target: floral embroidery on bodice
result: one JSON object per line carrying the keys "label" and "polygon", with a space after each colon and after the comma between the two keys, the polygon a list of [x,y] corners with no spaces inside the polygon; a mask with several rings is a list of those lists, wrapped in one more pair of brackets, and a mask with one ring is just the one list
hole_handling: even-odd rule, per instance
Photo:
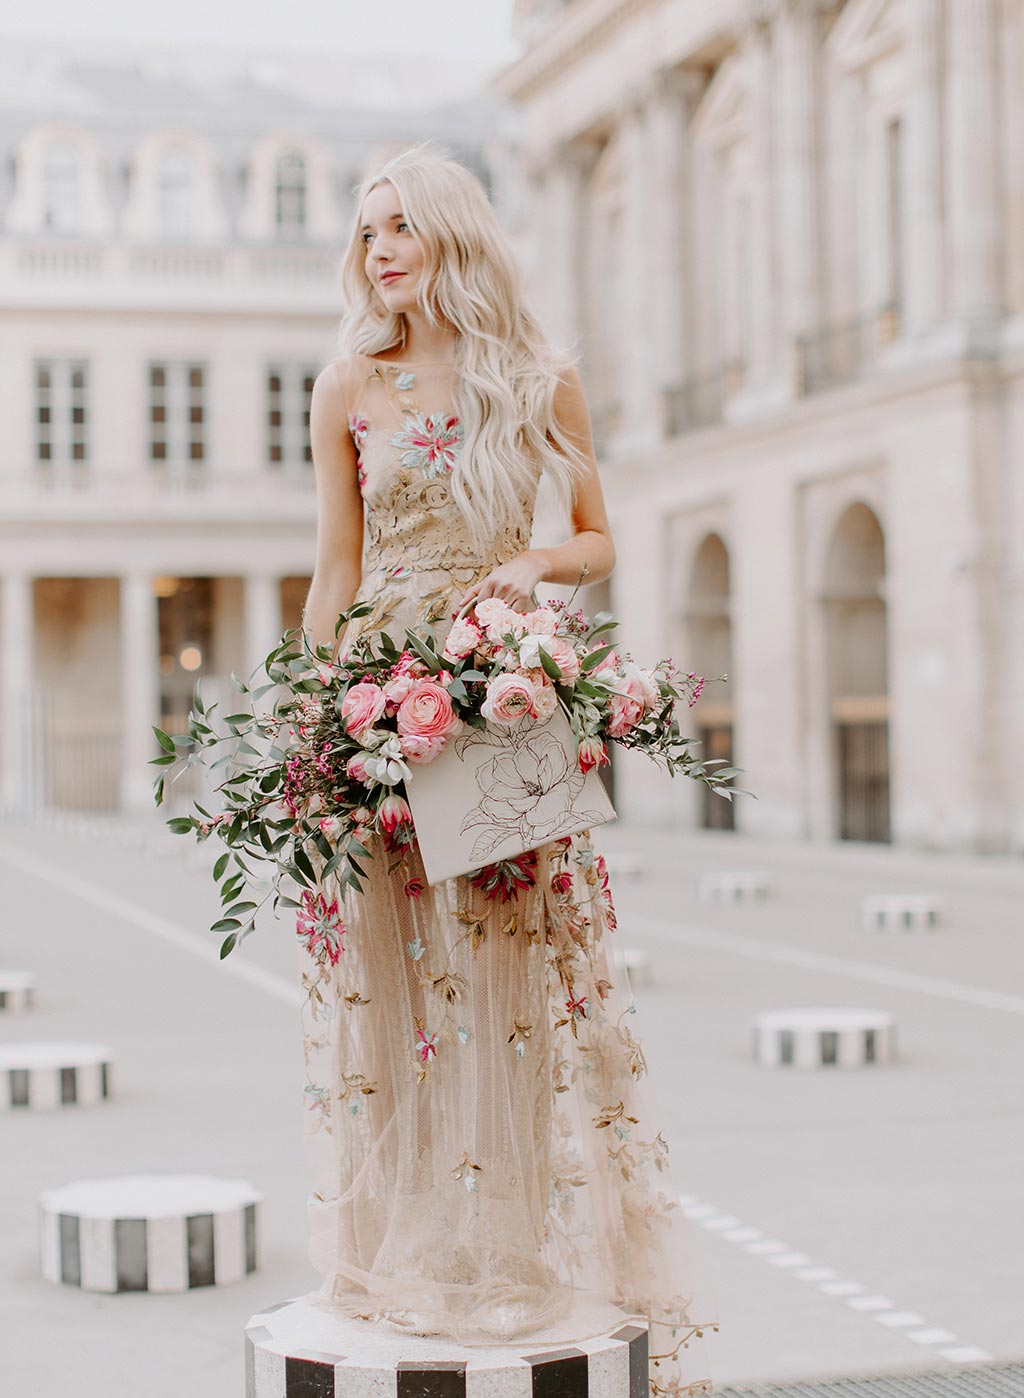
{"label": "floral embroidery on bodice", "polygon": [[490,547],[482,552],[471,544],[463,517],[451,491],[451,477],[458,469],[465,432],[456,407],[451,365],[420,363],[413,368],[357,354],[351,361],[359,384],[350,400],[348,427],[358,452],[358,479],[365,510],[363,573],[358,599],[374,601],[374,611],[359,623],[360,631],[386,629],[398,640],[405,625],[443,626],[466,589],[483,575],[529,546],[535,497],[523,501],[522,525],[495,531]]}

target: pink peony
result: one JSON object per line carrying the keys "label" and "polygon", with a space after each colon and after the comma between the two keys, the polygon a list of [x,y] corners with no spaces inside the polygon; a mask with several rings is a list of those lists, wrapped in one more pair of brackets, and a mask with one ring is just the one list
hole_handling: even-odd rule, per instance
{"label": "pink peony", "polygon": [[481,707],[481,713],[486,720],[508,726],[514,723],[525,715],[534,715],[535,685],[526,677],[515,673],[501,674],[487,682],[486,697]]}
{"label": "pink peony", "polygon": [[387,700],[385,693],[378,685],[363,681],[349,689],[341,700],[339,712],[349,733],[356,736],[374,724],[384,711]]}
{"label": "pink peony", "polygon": [[475,650],[482,638],[481,630],[472,622],[466,619],[459,619],[454,622],[445,641],[443,652],[444,657],[450,660],[463,659]]}
{"label": "pink peony", "polygon": [[462,722],[456,713],[446,688],[431,678],[419,680],[399,706],[396,722],[399,734],[403,741],[408,737],[431,740],[440,739],[442,743],[462,729]]}

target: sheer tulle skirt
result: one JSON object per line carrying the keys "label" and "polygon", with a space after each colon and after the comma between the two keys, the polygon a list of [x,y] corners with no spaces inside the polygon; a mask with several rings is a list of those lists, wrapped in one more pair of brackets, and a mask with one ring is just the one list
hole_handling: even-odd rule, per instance
{"label": "sheer tulle skirt", "polygon": [[324,1280],[318,1297],[336,1310],[468,1344],[492,1344],[563,1324],[567,1341],[608,1330],[616,1318],[643,1316],[650,1324],[654,1391],[710,1393],[707,1332],[715,1327],[714,1302],[705,1284],[697,1295],[690,1235],[669,1170],[667,1146],[654,1118],[634,1000],[611,955],[615,921],[605,868],[585,834],[538,850],[535,885],[508,901],[489,898],[465,877],[429,887],[415,847],[400,859],[376,849],[365,894],[339,899],[347,930],[335,965],[324,955],[303,967],[307,1142],[312,1175],[309,1209],[311,1262]]}

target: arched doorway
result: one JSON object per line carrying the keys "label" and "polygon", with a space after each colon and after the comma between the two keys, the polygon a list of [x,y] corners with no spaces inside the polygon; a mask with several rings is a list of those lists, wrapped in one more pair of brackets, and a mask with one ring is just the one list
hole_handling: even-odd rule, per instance
{"label": "arched doorway", "polygon": [[[722,538],[716,533],[709,533],[703,540],[696,554],[692,569],[686,618],[690,649],[686,665],[709,680],[709,684],[694,711],[698,724],[698,736],[702,744],[700,756],[705,759],[724,759],[727,765],[733,765],[733,696],[731,692],[731,657],[730,574],[729,555]],[[734,829],[734,804],[703,786],[700,820],[703,829]],[[710,680],[722,675],[730,675],[730,685],[711,685]]]}
{"label": "arched doorway", "polygon": [[890,837],[889,752],[885,575],[886,571],[884,534],[876,514],[865,503],[849,505],[835,528],[826,559],[823,601],[826,617],[826,658],[836,811],[835,830],[840,839],[888,842]]}

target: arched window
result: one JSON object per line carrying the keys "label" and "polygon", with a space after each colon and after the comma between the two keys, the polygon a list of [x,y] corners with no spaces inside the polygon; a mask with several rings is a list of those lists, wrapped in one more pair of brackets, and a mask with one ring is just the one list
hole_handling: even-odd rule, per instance
{"label": "arched window", "polygon": [[299,236],[305,232],[307,215],[306,192],[306,170],[304,158],[295,151],[282,153],[277,159],[275,173],[275,226],[278,236]]}
{"label": "arched window", "polygon": [[79,231],[81,219],[80,194],[80,160],[78,151],[68,143],[56,142],[46,148],[42,170],[42,225],[47,231],[72,233]]}
{"label": "arched window", "polygon": [[157,206],[157,222],[160,233],[165,237],[182,238],[190,236],[193,231],[194,211],[194,166],[189,152],[177,147],[163,149],[158,158],[156,176]]}

